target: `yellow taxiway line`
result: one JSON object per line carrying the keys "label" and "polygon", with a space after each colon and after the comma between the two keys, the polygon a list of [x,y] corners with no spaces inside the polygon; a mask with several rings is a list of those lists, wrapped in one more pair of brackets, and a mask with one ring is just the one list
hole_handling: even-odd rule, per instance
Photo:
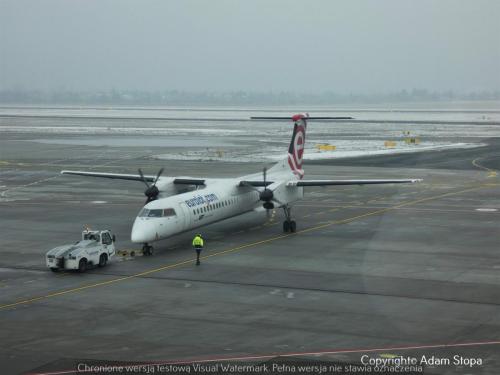
{"label": "yellow taxiway line", "polygon": [[478,163],[478,160],[481,158],[477,158],[473,160],[472,159],[472,164],[476,167],[480,169],[484,170],[488,172],[488,178],[496,177],[497,175],[497,171],[493,169],[486,167]]}
{"label": "yellow taxiway line", "polygon": [[[461,194],[498,185],[499,184],[483,184],[478,186],[465,189],[459,191],[451,192],[429,197],[406,202],[393,206],[373,211],[363,214],[344,219],[330,221],[326,223],[312,227],[300,230],[295,233],[284,234],[258,241],[242,245],[203,256],[199,259],[206,259],[231,253],[268,243],[285,238],[322,229],[334,225],[338,225],[348,223],[360,219],[380,214],[400,208],[425,202],[436,200],[442,198]],[[0,305],[0,310],[6,309],[43,300],[102,286],[108,285],[135,278],[138,278],[158,272],[174,268],[195,262],[196,259],[192,258],[180,262],[152,269],[135,274],[101,282],[85,285],[78,287],[51,293],[41,296],[26,299],[11,303]]]}

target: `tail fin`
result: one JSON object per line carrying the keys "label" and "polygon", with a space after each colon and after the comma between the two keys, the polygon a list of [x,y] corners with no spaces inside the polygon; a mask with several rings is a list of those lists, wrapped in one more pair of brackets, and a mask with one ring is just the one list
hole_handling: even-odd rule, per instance
{"label": "tail fin", "polygon": [[292,117],[292,119],[294,122],[294,128],[291,142],[288,151],[288,162],[289,166],[294,174],[300,179],[302,179],[304,175],[304,171],[302,168],[304,148],[305,146],[305,137],[307,124],[306,120],[309,116],[306,112],[301,114],[297,114]]}

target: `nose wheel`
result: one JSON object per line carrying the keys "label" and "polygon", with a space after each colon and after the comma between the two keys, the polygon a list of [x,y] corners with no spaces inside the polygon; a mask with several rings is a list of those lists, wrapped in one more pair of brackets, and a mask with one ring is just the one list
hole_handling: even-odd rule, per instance
{"label": "nose wheel", "polygon": [[149,256],[153,255],[153,246],[149,245],[150,244],[145,243],[142,248],[143,255],[145,256]]}
{"label": "nose wheel", "polygon": [[285,220],[283,223],[283,232],[288,233],[295,233],[296,231],[296,223],[291,217],[291,209],[288,205],[284,205],[283,208],[285,215]]}

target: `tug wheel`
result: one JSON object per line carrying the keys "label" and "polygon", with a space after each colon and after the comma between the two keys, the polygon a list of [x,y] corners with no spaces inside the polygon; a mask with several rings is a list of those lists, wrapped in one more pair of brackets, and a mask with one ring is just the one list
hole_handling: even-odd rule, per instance
{"label": "tug wheel", "polygon": [[79,262],[78,271],[81,273],[85,272],[87,268],[87,260],[85,259],[81,259]]}
{"label": "tug wheel", "polygon": [[106,266],[107,262],[107,255],[105,254],[101,254],[99,260],[99,267],[103,267]]}

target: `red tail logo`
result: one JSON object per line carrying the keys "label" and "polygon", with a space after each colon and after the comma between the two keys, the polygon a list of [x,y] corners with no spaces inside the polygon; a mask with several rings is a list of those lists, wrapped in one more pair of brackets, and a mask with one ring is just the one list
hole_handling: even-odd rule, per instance
{"label": "red tail logo", "polygon": [[309,116],[306,114],[298,114],[291,117],[294,122],[294,129],[291,142],[289,147],[288,154],[288,162],[291,169],[294,174],[300,179],[302,179],[304,175],[304,172],[302,168],[303,158],[303,154],[305,145],[306,119]]}

